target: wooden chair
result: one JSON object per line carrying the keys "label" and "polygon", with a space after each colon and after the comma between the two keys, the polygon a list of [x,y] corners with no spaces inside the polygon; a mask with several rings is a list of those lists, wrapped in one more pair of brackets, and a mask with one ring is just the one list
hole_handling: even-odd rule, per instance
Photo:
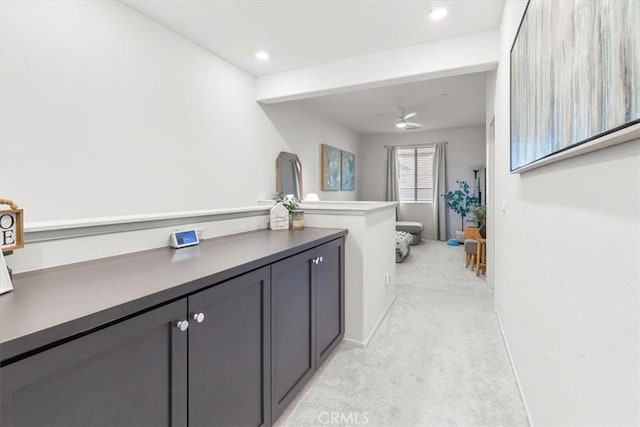
{"label": "wooden chair", "polygon": [[474,266],[479,263],[480,245],[478,242],[481,237],[480,233],[478,228],[468,227],[464,232],[466,258],[465,267],[468,268],[470,262],[472,271],[474,270]]}
{"label": "wooden chair", "polygon": [[482,238],[480,238],[479,240],[478,238],[479,250],[479,258],[477,266],[476,275],[477,276],[479,276],[481,268],[483,271],[485,275],[486,273],[486,239]]}

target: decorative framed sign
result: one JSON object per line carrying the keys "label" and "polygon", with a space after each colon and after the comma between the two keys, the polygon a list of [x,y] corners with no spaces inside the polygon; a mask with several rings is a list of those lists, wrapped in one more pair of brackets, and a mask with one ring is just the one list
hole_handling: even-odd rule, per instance
{"label": "decorative framed sign", "polygon": [[271,208],[270,213],[270,230],[289,230],[289,211],[282,202],[278,202]]}
{"label": "decorative framed sign", "polygon": [[343,151],[341,153],[341,166],[342,170],[341,172],[342,178],[341,189],[344,191],[355,191],[355,154]]}
{"label": "decorative framed sign", "polygon": [[18,208],[18,207],[11,199],[0,199],[0,205],[9,205],[10,209],[6,210],[0,210],[0,243],[3,253],[24,247],[24,233],[23,210]]}
{"label": "decorative framed sign", "polygon": [[581,1],[575,0],[559,1],[529,0],[510,53],[511,101],[511,119],[510,168],[512,172],[522,172],[549,163],[630,140],[640,138],[640,1],[599,0]]}
{"label": "decorative framed sign", "polygon": [[321,148],[321,169],[322,191],[341,191],[341,150],[322,143]]}

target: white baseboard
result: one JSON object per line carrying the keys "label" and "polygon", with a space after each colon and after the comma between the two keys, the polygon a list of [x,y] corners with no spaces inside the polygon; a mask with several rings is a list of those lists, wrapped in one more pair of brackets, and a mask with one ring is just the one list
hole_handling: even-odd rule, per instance
{"label": "white baseboard", "polygon": [[497,310],[495,310],[496,317],[498,322],[501,334],[507,353],[508,357],[516,382],[519,392],[525,411],[529,425],[533,427],[533,423],[523,391],[518,375],[517,371],[514,364],[509,345],[503,327],[499,314]]}
{"label": "white baseboard", "polygon": [[383,312],[378,320],[372,329],[365,341],[365,347],[366,347],[374,335],[377,331],[382,322],[385,318],[388,312],[396,300],[398,296],[398,294],[396,293],[385,308]]}
{"label": "white baseboard", "polygon": [[342,343],[349,346],[358,348],[362,348],[362,349],[366,348],[366,343],[364,342],[359,341],[347,338],[343,338],[343,339]]}
{"label": "white baseboard", "polygon": [[385,308],[382,314],[375,325],[370,333],[364,342],[346,338],[343,339],[343,343],[354,347],[361,348],[366,348],[372,338],[377,331],[382,322],[386,316],[391,307],[394,303],[398,297],[397,292]]}

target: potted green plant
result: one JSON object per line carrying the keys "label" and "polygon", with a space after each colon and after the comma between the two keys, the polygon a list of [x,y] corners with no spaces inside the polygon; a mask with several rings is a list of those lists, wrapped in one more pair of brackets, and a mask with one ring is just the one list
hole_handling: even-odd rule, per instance
{"label": "potted green plant", "polygon": [[478,204],[473,207],[471,212],[476,222],[478,223],[480,235],[484,238],[486,237],[486,206],[484,205]]}
{"label": "potted green plant", "polygon": [[447,207],[451,208],[453,211],[461,216],[461,229],[456,230],[456,238],[460,243],[464,243],[464,220],[469,214],[473,206],[478,204],[478,199],[470,194],[470,185],[465,181],[457,181],[459,189],[447,192],[443,195]]}
{"label": "potted green plant", "polygon": [[285,195],[282,193],[275,193],[271,198],[277,203],[282,203],[286,207],[289,212],[298,208],[298,207],[301,202],[298,198],[292,195]]}
{"label": "potted green plant", "polygon": [[282,193],[275,193],[272,197],[275,203],[274,207],[280,204],[287,210],[289,222],[288,220],[289,227],[293,227],[297,229],[301,226],[302,222],[294,223],[293,218],[293,212],[299,215],[304,211],[298,210],[298,207],[301,202],[298,198],[291,194],[285,195]]}

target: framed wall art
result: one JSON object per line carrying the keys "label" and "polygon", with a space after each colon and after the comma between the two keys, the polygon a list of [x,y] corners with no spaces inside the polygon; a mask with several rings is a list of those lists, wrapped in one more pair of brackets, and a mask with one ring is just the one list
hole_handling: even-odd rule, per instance
{"label": "framed wall art", "polygon": [[342,184],[341,189],[344,191],[355,191],[355,154],[346,151],[342,151],[341,154],[342,180]]}
{"label": "framed wall art", "polygon": [[575,0],[557,1],[530,0],[527,6],[510,52],[511,66],[511,113],[510,170],[518,173],[549,163],[630,140],[640,138],[640,1],[601,0],[579,1]]}
{"label": "framed wall art", "polygon": [[322,143],[321,148],[321,168],[322,190],[325,191],[341,191],[341,150]]}

